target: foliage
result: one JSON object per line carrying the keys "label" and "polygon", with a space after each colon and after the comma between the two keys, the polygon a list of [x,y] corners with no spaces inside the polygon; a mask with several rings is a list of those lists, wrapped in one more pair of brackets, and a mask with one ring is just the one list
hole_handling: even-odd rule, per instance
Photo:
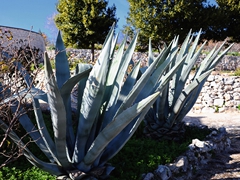
{"label": "foliage", "polygon": [[232,56],[240,56],[240,52],[228,52],[227,55]]}
{"label": "foliage", "polygon": [[219,15],[216,20],[215,18],[216,23],[220,21],[221,22],[218,27],[218,28],[222,30],[220,32],[217,28],[216,33],[219,35],[230,38],[232,42],[240,42],[240,37],[239,33],[240,25],[240,5],[239,0],[216,0],[218,6],[217,10]]}
{"label": "foliage", "polygon": [[234,71],[233,75],[236,76],[240,76],[240,68],[238,68]]}
{"label": "foliage", "polygon": [[65,45],[69,47],[82,48],[91,48],[93,57],[92,56],[92,61],[94,61],[94,47],[96,43],[102,44],[110,28],[114,22],[117,22],[117,18],[115,17],[116,9],[115,4],[111,7],[108,6],[108,1],[104,0],[98,0],[100,1],[92,0],[75,0],[71,1],[65,0],[60,0],[57,6],[57,11],[60,13],[56,15],[55,20],[56,25],[63,33],[63,38]]}
{"label": "foliage", "polygon": [[128,0],[130,7],[129,13],[127,19],[127,25],[125,28],[124,32],[132,31],[136,31],[137,29],[141,29],[140,38],[139,50],[145,50],[148,41],[148,37],[152,37],[154,49],[160,47],[163,42],[168,43],[177,35],[181,35],[179,40],[182,44],[183,40],[181,37],[185,37],[190,29],[195,33],[201,28],[202,32],[201,40],[205,40],[222,41],[229,37],[231,42],[239,42],[240,38],[239,34],[240,24],[240,6],[238,0],[216,0],[216,4],[212,4],[206,0],[182,0],[178,1],[174,0],[170,1],[160,0],[149,1],[145,0],[140,1],[132,0]]}
{"label": "foliage", "polygon": [[[198,42],[200,38],[201,33],[200,31],[194,41],[190,31],[178,53],[174,58],[173,62],[170,67],[176,63],[184,57],[186,57],[183,64],[182,64],[173,77],[172,81],[168,83],[168,88],[164,89],[160,96],[153,106],[147,114],[144,121],[146,125],[144,132],[147,136],[158,139],[165,138],[169,139],[178,140],[184,132],[183,123],[182,121],[185,116],[191,109],[195,103],[202,88],[207,78],[213,70],[218,63],[227,52],[231,48],[233,44],[228,47],[224,51],[220,52],[224,45],[224,43],[217,49],[213,48],[200,64],[193,75],[192,74],[190,78],[190,73],[193,72],[192,70],[206,42],[202,44],[200,48],[197,48]],[[173,44],[173,49],[176,49],[178,46],[178,38],[176,38]],[[191,81],[187,84],[188,79]],[[166,73],[169,72],[167,68]]]}
{"label": "foliage", "polygon": [[151,1],[143,0],[139,1],[133,0],[128,0],[130,7],[129,13],[127,19],[128,24],[124,32],[130,31],[134,31],[141,28],[140,37],[140,48],[144,50],[147,46],[148,38],[151,37],[154,49],[162,45],[163,42],[168,43],[177,35],[180,35],[180,43],[185,39],[181,39],[181,38],[186,36],[191,28],[193,32],[197,32],[200,28],[205,29],[212,23],[210,20],[210,15],[213,16],[215,7],[211,5],[205,0],[191,0],[169,1],[157,0]]}
{"label": "foliage", "polygon": [[[70,71],[65,49],[60,33],[58,35],[56,47],[58,51],[55,61],[56,73],[56,80],[53,72],[46,52],[44,57],[46,84],[47,89],[46,93],[33,87],[22,92],[28,92],[28,98],[31,98],[38,128],[37,130],[26,114],[19,117],[19,121],[31,137],[46,156],[50,162],[44,161],[35,156],[29,148],[26,148],[24,142],[12,131],[9,132],[9,137],[23,149],[24,154],[33,165],[62,178],[68,177],[72,179],[79,178],[106,178],[113,169],[107,162],[119,152],[133,134],[149,109],[167,84],[183,61],[181,60],[166,74],[161,73],[168,67],[177,51],[171,50],[170,46],[160,54],[142,76],[138,80],[138,74],[140,66],[140,61],[135,65],[131,73],[124,79],[135,47],[138,35],[136,35],[124,53],[124,49],[127,37],[125,38],[118,50],[117,54],[113,57],[115,47],[117,40],[114,36],[114,25],[107,37],[98,60],[94,66],[87,64],[78,64],[75,76],[70,77]],[[54,134],[54,138],[52,138],[47,128],[40,108],[39,99],[48,102],[51,113],[52,127]],[[72,88],[78,84],[78,106],[76,110],[77,124],[73,122],[70,98]],[[25,80],[29,88],[31,83],[31,79],[21,66],[21,64],[17,64],[18,70],[25,75]],[[9,125],[0,120],[1,127],[5,132]],[[10,102],[12,97],[7,98],[4,102]]]}

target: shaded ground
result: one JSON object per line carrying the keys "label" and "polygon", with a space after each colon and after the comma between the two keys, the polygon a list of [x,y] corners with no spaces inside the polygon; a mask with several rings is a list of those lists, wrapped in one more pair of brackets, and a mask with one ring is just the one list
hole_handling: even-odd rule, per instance
{"label": "shaded ground", "polygon": [[198,125],[205,125],[209,127],[219,128],[220,127],[225,127],[228,133],[231,140],[231,147],[227,152],[219,154],[215,154],[210,162],[202,169],[197,172],[193,180],[240,180],[240,113],[219,113],[199,114],[189,113],[184,119],[186,123]]}

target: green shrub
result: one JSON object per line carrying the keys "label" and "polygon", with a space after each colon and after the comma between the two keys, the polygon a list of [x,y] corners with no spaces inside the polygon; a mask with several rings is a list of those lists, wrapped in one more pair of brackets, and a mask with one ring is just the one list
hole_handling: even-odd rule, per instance
{"label": "green shrub", "polygon": [[236,76],[240,76],[240,68],[238,68],[234,71],[233,75]]}

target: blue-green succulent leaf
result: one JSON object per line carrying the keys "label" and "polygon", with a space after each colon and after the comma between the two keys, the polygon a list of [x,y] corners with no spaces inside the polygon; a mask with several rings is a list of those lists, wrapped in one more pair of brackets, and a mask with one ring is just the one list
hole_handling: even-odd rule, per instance
{"label": "blue-green succulent leaf", "polygon": [[66,111],[62,97],[54,76],[49,59],[47,56],[47,52],[46,54],[45,52],[44,57],[45,70],[46,84],[49,105],[51,113],[52,123],[53,127],[55,144],[57,152],[57,156],[62,166],[67,169],[71,166],[69,157],[68,152],[68,148],[66,143],[67,141],[66,136],[67,138],[67,127],[66,129],[67,122],[67,118]]}
{"label": "blue-green succulent leaf", "polygon": [[21,97],[22,99],[22,97],[26,98],[30,98],[34,97],[34,98],[42,100],[46,102],[48,102],[47,98],[47,94],[41,90],[33,87],[30,89],[25,89],[19,92],[17,93],[19,94],[14,94],[9,97],[4,99],[0,104],[7,103],[11,101]]}
{"label": "blue-green succulent leaf", "polygon": [[56,156],[57,154],[55,145],[48,131],[44,121],[41,109],[40,104],[38,100],[39,99],[32,98],[33,103],[33,107],[37,124],[38,125],[39,133],[40,133],[43,140],[44,141],[49,152],[54,159],[55,162],[59,165],[60,165],[60,163],[57,158]]}
{"label": "blue-green succulent leaf", "polygon": [[118,115],[113,121],[109,123],[109,125],[102,130],[98,135],[90,148],[87,153],[83,160],[83,164],[87,166],[91,166],[91,165],[99,155],[112,140],[137,116],[142,113],[143,110],[148,109],[149,109],[157,98],[159,94],[159,92],[156,93],[146,98],[130,107]]}
{"label": "blue-green succulent leaf", "polygon": [[70,72],[68,60],[67,58],[66,51],[61,35],[60,31],[59,30],[56,42],[56,49],[57,53],[55,59],[55,63],[56,77],[58,88],[60,89],[65,82],[70,78]]}
{"label": "blue-green succulent leaf", "polygon": [[87,149],[86,145],[93,126],[101,108],[105,89],[107,73],[108,73],[108,67],[110,59],[111,48],[113,35],[113,30],[112,33],[102,51],[96,63],[93,67],[92,71],[91,71],[84,90],[81,107],[77,134],[76,139],[75,149],[73,157],[73,158],[76,164],[77,163],[81,161],[85,155]]}

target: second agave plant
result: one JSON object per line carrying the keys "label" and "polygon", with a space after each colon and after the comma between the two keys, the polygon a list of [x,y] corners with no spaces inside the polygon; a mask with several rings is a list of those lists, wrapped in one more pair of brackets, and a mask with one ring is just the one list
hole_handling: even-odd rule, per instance
{"label": "second agave plant", "polygon": [[[200,55],[203,48],[206,42],[202,44],[202,46],[198,49],[198,43],[201,32],[199,32],[197,37],[193,40],[194,36],[189,32],[178,53],[174,58],[168,69],[164,72],[166,73],[177,63],[186,55],[183,65],[182,63],[176,72],[171,81],[169,81],[167,87],[161,93],[159,97],[147,114],[144,119],[145,125],[144,133],[149,136],[155,139],[173,139],[178,140],[184,132],[184,126],[183,119],[186,115],[191,109],[195,103],[202,88],[206,80],[215,67],[224,55],[230,49],[232,45],[222,51],[224,43],[217,49],[216,47],[210,51],[210,52],[200,64],[194,73],[192,70]],[[178,38],[175,38],[172,44],[172,48],[178,47]],[[187,80],[190,80],[190,84],[186,84]],[[192,78],[190,79],[190,72]],[[148,63],[151,64],[152,60]]]}

